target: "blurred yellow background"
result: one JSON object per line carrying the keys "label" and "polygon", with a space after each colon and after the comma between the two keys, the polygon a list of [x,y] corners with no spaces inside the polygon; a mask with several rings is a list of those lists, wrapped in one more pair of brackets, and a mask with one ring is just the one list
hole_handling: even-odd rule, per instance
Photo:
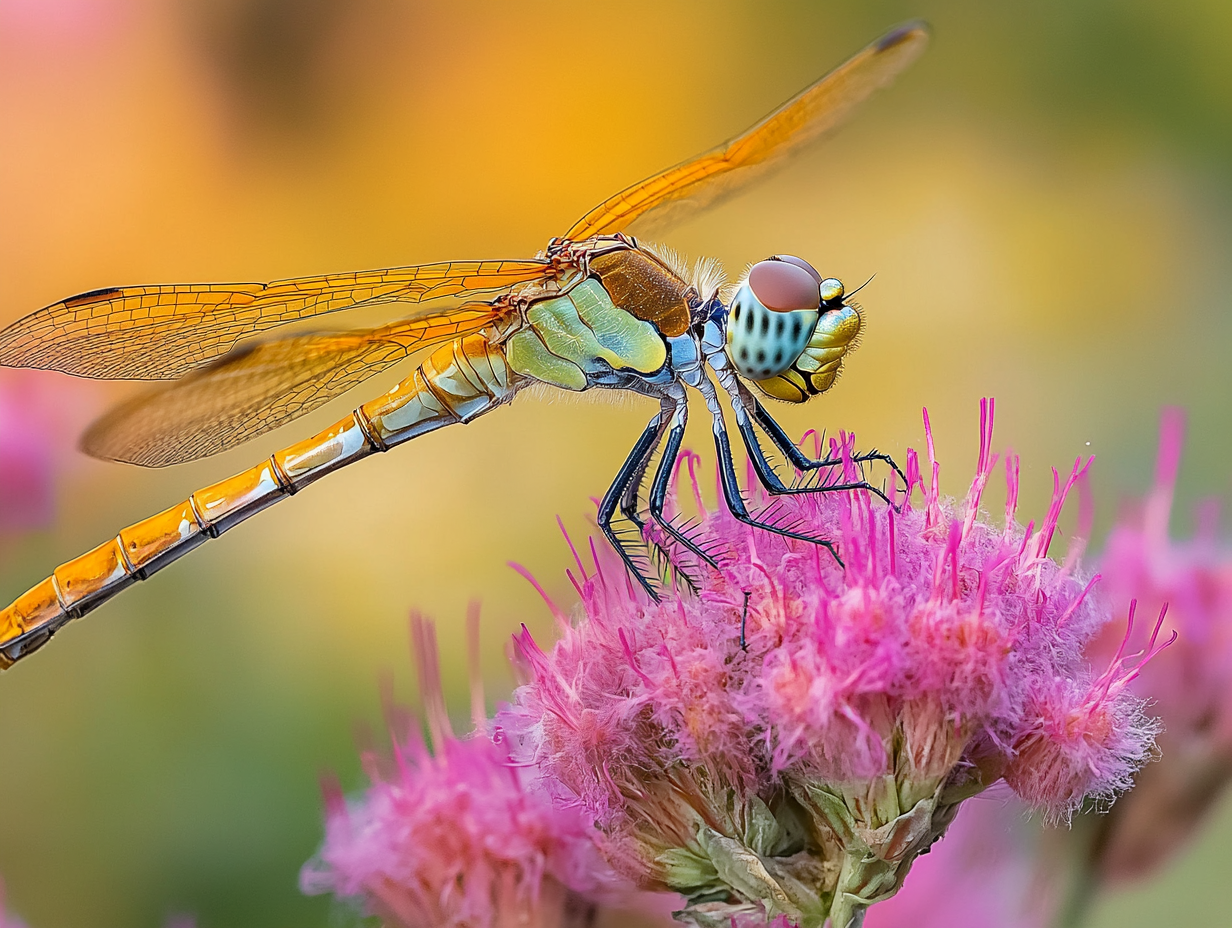
{"label": "blurred yellow background", "polygon": [[[868,333],[836,388],[822,400],[778,411],[788,430],[854,428],[861,443],[897,453],[921,441],[920,406],[931,410],[947,491],[962,493],[976,455],[979,396],[998,398],[997,443],[1023,455],[1023,520],[1043,514],[1053,467],[1094,452],[1098,540],[1123,496],[1148,485],[1160,405],[1186,405],[1191,422],[1178,507],[1229,490],[1232,243],[1232,5],[1214,0],[1007,4],[946,0],[809,3],[401,3],[371,0],[0,0],[0,323],[83,289],[126,283],[267,279],[446,259],[529,256],[607,194],[736,133],[899,20],[922,15],[936,30],[928,55],[843,132],[770,181],[676,229],[664,240],[688,256],[715,255],[733,273],[772,252],[796,253],[864,291]],[[336,770],[349,790],[359,786],[355,725],[380,728],[376,680],[387,669],[409,699],[406,614],[415,607],[438,619],[451,702],[465,715],[463,616],[469,598],[483,600],[484,660],[493,699],[509,692],[503,644],[520,623],[549,636],[548,610],[506,561],[525,563],[561,603],[571,602],[556,515],[583,538],[592,507],[652,411],[646,404],[522,398],[511,408],[347,470],[229,534],[104,607],[0,680],[0,866],[12,907],[35,928],[158,926],[171,912],[197,913],[200,926],[325,926],[330,903],[298,894],[295,874],[321,838],[317,775]],[[51,526],[0,540],[0,598],[6,600],[117,530],[321,427],[395,380],[404,370],[252,445],[197,464],[153,472],[89,460],[72,452],[73,431],[131,388],[41,374],[20,383],[57,407],[56,514]],[[1159,880],[1102,904],[1098,925],[1223,924],[1231,898],[1232,806]],[[688,443],[707,450],[704,427]]]}

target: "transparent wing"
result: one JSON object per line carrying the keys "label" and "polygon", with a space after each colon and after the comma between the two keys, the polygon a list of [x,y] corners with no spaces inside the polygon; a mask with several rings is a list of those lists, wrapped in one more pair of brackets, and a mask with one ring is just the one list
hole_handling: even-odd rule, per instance
{"label": "transparent wing", "polygon": [[366,331],[293,336],[244,346],[173,383],[155,387],[118,406],[91,425],[81,441],[82,450],[95,457],[148,466],[164,466],[208,456],[236,446],[311,411],[418,350],[458,336],[478,332],[508,311],[485,304],[474,304]]}
{"label": "transparent wing", "polygon": [[0,365],[51,369],[87,377],[111,379],[174,379],[229,352],[242,338],[297,320],[358,306],[386,302],[415,303],[440,297],[461,296],[540,280],[552,274],[551,264],[538,260],[451,262],[247,284],[159,285],[104,289],[82,294],[42,308],[0,331]]}
{"label": "transparent wing", "polygon": [[928,41],[928,28],[922,23],[908,23],[894,29],[784,104],[742,135],[695,158],[623,190],[587,213],[565,236],[573,241],[627,230],[631,224],[655,210],[656,225],[660,224],[662,207],[673,207],[670,218],[675,221],[694,210],[706,207],[774,167],[812,141],[841,124],[873,91],[886,86],[922,53]]}

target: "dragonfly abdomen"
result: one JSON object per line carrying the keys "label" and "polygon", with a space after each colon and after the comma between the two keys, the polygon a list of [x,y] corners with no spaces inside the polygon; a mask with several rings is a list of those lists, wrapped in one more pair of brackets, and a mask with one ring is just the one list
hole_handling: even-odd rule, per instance
{"label": "dragonfly abdomen", "polygon": [[416,371],[386,394],[360,407],[357,412],[369,425],[373,444],[383,450],[440,427],[458,422],[465,423],[511,399],[526,379],[511,367],[502,346],[494,344],[483,333],[458,339],[434,351]]}
{"label": "dragonfly abdomen", "polygon": [[89,552],[56,568],[53,574],[0,612],[0,670],[44,645],[62,625],[89,612],[136,581],[143,579],[202,544],[336,469],[443,426],[472,419],[510,399],[525,380],[510,367],[500,346],[491,344],[484,335],[470,335],[440,347],[400,384],[315,436],[277,452],[257,466],[198,491],[179,504],[122,530],[116,537]]}

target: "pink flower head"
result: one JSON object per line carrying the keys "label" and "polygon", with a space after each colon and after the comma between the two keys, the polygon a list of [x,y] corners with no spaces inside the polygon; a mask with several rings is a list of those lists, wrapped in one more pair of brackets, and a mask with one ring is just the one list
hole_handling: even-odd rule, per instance
{"label": "pink flower head", "polygon": [[82,387],[54,374],[33,370],[5,370],[0,377],[0,536],[46,526],[54,516],[54,482],[58,470],[77,456],[70,437],[77,434],[95,406],[96,398],[84,392]]}
{"label": "pink flower head", "polygon": [[[1139,701],[1118,698],[1154,656],[1175,641],[1175,634],[1161,645],[1159,639],[1164,613],[1154,627],[1146,646],[1127,668],[1124,652],[1134,633],[1134,607],[1131,603],[1125,636],[1109,667],[1093,685],[1064,678],[1044,681],[1029,694],[1023,728],[1016,741],[1016,755],[1003,773],[1006,780],[1024,799],[1047,807],[1052,803],[1053,818],[1074,812],[1084,799],[1111,799],[1134,784],[1132,778],[1142,760],[1141,746],[1150,744],[1160,729],[1155,721],[1143,719]],[[1055,806],[1057,797],[1065,797],[1064,807]]]}
{"label": "pink flower head", "polygon": [[[423,741],[417,720],[411,718],[404,738],[394,740],[391,770],[383,773],[371,755],[365,759],[372,785],[359,799],[347,803],[336,786],[327,787],[326,839],[316,858],[303,868],[300,887],[307,893],[331,892],[360,900],[363,906],[399,928],[552,928],[568,925],[568,914],[592,911],[596,898],[612,898],[621,887],[594,847],[591,830],[574,810],[561,810],[526,788],[526,771],[510,763],[507,752],[479,729],[463,740],[453,735],[443,701],[432,626],[414,617],[412,625],[423,703],[432,749]],[[478,692],[473,715],[483,725],[482,692]]]}
{"label": "pink flower head", "polygon": [[27,928],[26,923],[19,918],[8,911],[5,902],[6,895],[3,880],[0,880],[0,928]]}
{"label": "pink flower head", "polygon": [[37,378],[5,376],[0,391],[0,532],[40,527],[51,520],[53,495],[52,481],[53,467],[51,424],[46,421],[47,411],[36,392]]}
{"label": "pink flower head", "polygon": [[[1118,610],[1136,599],[1138,610],[1151,614],[1166,608],[1165,629],[1180,635],[1175,646],[1145,668],[1133,687],[1152,698],[1165,726],[1159,740],[1160,758],[1139,772],[1135,789],[1099,827],[1097,876],[1106,880],[1137,877],[1155,868],[1191,834],[1232,777],[1232,550],[1218,540],[1217,511],[1209,502],[1199,510],[1197,535],[1181,542],[1172,539],[1168,530],[1184,435],[1184,414],[1176,408],[1163,411],[1154,487],[1143,501],[1128,506],[1110,534],[1101,561],[1107,597]],[[1095,644],[1105,652],[1116,646],[1113,636],[1105,634]],[[1147,632],[1139,629],[1132,644],[1139,647]]]}
{"label": "pink flower head", "polygon": [[[561,799],[584,808],[605,834],[604,849],[615,866],[648,886],[674,889],[690,899],[689,917],[705,924],[753,914],[845,928],[870,904],[895,894],[913,858],[942,834],[962,801],[1001,778],[1053,817],[1065,817],[1087,797],[1114,795],[1150,752],[1154,728],[1125,686],[1147,655],[1120,655],[1102,675],[1084,661],[1082,649],[1108,619],[1085,579],[1047,557],[1066,495],[1087,467],[1079,461],[1064,484],[1056,475],[1052,506],[1038,527],[1016,525],[1017,459],[1007,459],[1008,501],[1004,525],[993,525],[978,509],[997,459],[991,452],[992,403],[982,405],[981,450],[975,479],[961,505],[943,498],[926,415],[930,478],[923,479],[917,454],[909,450],[901,511],[856,490],[755,499],[777,523],[834,540],[844,567],[820,547],[745,526],[723,508],[703,514],[694,539],[719,560],[722,570],[698,573],[700,593],[649,601],[618,568],[596,555],[593,573],[578,562],[584,616],[546,653],[523,630],[516,643],[530,681],[516,693],[516,705],[498,718],[522,757],[559,785]],[[858,480],[850,435],[831,442],[832,482]]]}

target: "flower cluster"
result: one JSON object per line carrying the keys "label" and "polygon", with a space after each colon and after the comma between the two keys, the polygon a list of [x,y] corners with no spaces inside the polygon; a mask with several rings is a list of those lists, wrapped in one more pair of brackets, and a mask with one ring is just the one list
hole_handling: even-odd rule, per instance
{"label": "flower cluster", "polygon": [[[425,714],[433,749],[424,744],[416,718],[394,740],[391,770],[382,771],[374,755],[365,759],[372,785],[361,798],[348,804],[335,786],[328,787],[325,845],[301,873],[301,887],[308,893],[332,892],[359,900],[366,910],[380,915],[387,924],[401,928],[557,928],[588,923],[596,902],[619,894],[619,882],[598,856],[589,828],[576,812],[557,808],[524,788],[524,771],[509,762],[507,755],[482,729],[462,740],[452,734],[442,697],[432,627],[415,618],[412,623]],[[473,714],[478,725],[483,725],[482,693]]]}
{"label": "flower cluster", "polygon": [[[1182,411],[1168,408],[1163,414],[1154,486],[1144,500],[1128,504],[1110,535],[1099,562],[1107,598],[1117,608],[1136,600],[1139,612],[1166,609],[1165,626],[1179,635],[1176,645],[1147,668],[1135,686],[1151,697],[1165,727],[1159,741],[1161,760],[1140,770],[1133,792],[1109,815],[1092,818],[1066,840],[1087,840],[1093,859],[1086,862],[1098,883],[1136,878],[1153,870],[1190,835],[1232,778],[1232,551],[1218,541],[1218,512],[1211,502],[1199,508],[1197,535],[1185,541],[1173,541],[1168,530],[1184,435]],[[1097,651],[1111,652],[1116,646],[1107,633],[1095,642]]]}
{"label": "flower cluster", "polygon": [[[1086,581],[1047,556],[1066,496],[1085,469],[1079,461],[1065,483],[1056,478],[1052,506],[1039,526],[1016,524],[1017,459],[1007,458],[1007,518],[996,526],[980,513],[980,500],[997,460],[991,451],[992,405],[983,406],[977,475],[961,505],[942,498],[930,431],[928,480],[909,451],[900,511],[865,492],[814,492],[762,501],[783,524],[833,539],[843,564],[818,547],[745,526],[723,508],[703,515],[693,538],[722,565],[701,576],[699,593],[651,601],[609,559],[597,554],[592,569],[577,563],[584,615],[546,652],[524,630],[516,644],[528,681],[496,721],[520,762],[535,766],[547,791],[596,822],[607,860],[646,888],[679,891],[689,902],[679,916],[700,925],[728,926],[732,919],[785,917],[802,926],[858,924],[866,907],[896,893],[914,858],[943,834],[962,802],[1002,778],[1023,798],[1061,820],[1090,798],[1111,799],[1152,751],[1155,728],[1127,686],[1159,644],[1128,657],[1123,646],[1101,673],[1084,661],[1083,649],[1109,618]],[[831,484],[859,479],[849,435],[831,442]]]}

